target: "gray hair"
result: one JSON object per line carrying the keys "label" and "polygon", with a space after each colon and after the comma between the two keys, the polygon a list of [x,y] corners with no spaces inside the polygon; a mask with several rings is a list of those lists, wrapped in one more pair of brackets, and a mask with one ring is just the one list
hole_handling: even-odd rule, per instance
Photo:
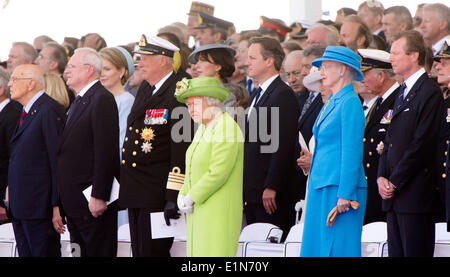
{"label": "gray hair", "polygon": [[22,58],[25,63],[30,63],[30,64],[34,62],[38,55],[36,49],[30,44],[26,42],[15,42],[11,45],[13,45],[13,47],[20,47],[22,54]]}
{"label": "gray hair", "polygon": [[447,22],[447,32],[450,32],[450,8],[444,4],[440,3],[435,3],[433,4],[428,4],[424,5],[423,9],[424,13],[426,11],[433,11],[435,16],[437,20],[441,21],[443,20]]}
{"label": "gray hair", "polygon": [[327,34],[325,40],[326,45],[339,45],[339,33],[337,29],[335,27],[326,25],[321,23],[315,23],[306,31],[306,35],[307,35],[314,30],[318,29],[322,29],[326,31]]}
{"label": "gray hair", "polygon": [[52,41],[44,44],[43,48],[47,48],[47,47],[52,49],[52,52],[50,56],[51,60],[57,62],[58,66],[58,70],[60,74],[63,73],[68,61],[67,54],[65,48],[61,45],[56,42]]}
{"label": "gray hair", "polygon": [[371,70],[374,74],[379,75],[380,72],[384,72],[384,73],[388,78],[392,78],[396,75],[395,74],[392,69],[387,69],[375,68]]}
{"label": "gray hair", "polygon": [[9,98],[10,98],[10,90],[8,86],[9,78],[10,80],[10,75],[8,71],[2,67],[0,67],[0,86],[4,88],[5,90],[5,96]]}
{"label": "gray hair", "polygon": [[395,15],[394,18],[396,22],[400,24],[400,23],[405,22],[407,25],[407,29],[410,30],[413,28],[413,24],[412,17],[410,12],[406,7],[402,6],[394,6],[389,8],[384,11],[384,15],[386,15],[392,13]]}
{"label": "gray hair", "polygon": [[219,108],[222,108],[223,106],[223,101],[222,103],[219,99],[207,96],[204,96],[204,98],[209,106],[215,106]]}
{"label": "gray hair", "polygon": [[306,57],[304,58],[311,56],[318,57],[316,58],[322,57],[326,49],[326,46],[319,44],[313,44],[305,49],[304,51],[303,49],[303,57]]}
{"label": "gray hair", "polygon": [[82,53],[82,59],[84,64],[93,65],[95,74],[99,75],[100,77],[102,70],[102,59],[101,57],[96,50],[86,47],[82,47],[84,48],[79,48],[74,51],[74,53],[76,53],[80,52],[81,55]]}

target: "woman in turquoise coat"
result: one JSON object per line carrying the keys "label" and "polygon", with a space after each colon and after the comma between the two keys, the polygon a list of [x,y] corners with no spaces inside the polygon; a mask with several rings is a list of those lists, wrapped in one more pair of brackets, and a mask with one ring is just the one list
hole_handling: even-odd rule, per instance
{"label": "woman in turquoise coat", "polygon": [[195,122],[200,124],[192,142],[186,153],[186,176],[177,201],[180,211],[186,213],[186,223],[187,257],[231,257],[236,255],[242,219],[243,163],[243,138],[240,128],[232,118],[221,110],[221,103],[228,98],[230,92],[221,86],[216,78],[208,77],[200,77],[190,80],[184,79],[177,84],[176,96],[178,101],[187,104],[191,116]]}
{"label": "woman in turquoise coat", "polygon": [[[328,46],[322,58],[312,61],[313,66],[321,67],[322,85],[332,91],[314,124],[313,131],[315,146],[310,168],[309,185],[301,251],[301,257],[338,257],[361,256],[361,235],[366,203],[366,192],[367,186],[362,162],[363,156],[363,140],[365,119],[361,103],[353,88],[352,81],[363,81],[363,76],[360,70],[360,57],[348,48],[340,46]],[[337,207],[338,215],[334,224],[330,227],[326,224],[328,215],[334,207]],[[357,201],[360,205],[359,209],[354,210],[350,205],[350,201]]]}

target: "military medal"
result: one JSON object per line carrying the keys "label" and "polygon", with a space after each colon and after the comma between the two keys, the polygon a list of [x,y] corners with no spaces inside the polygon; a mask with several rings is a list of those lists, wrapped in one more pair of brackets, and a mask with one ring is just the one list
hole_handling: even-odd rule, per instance
{"label": "military medal", "polygon": [[143,144],[141,146],[142,152],[146,153],[146,154],[150,152],[152,152],[150,151],[154,148],[152,148],[152,144],[149,142],[143,142]]}
{"label": "military medal", "polygon": [[393,114],[393,110],[391,109],[386,112],[386,113],[383,117],[380,123],[383,124],[390,124],[391,122],[391,121]]}
{"label": "military medal", "polygon": [[146,142],[148,142],[154,139],[155,136],[154,131],[152,128],[144,128],[141,133],[141,138]]}
{"label": "military medal", "polygon": [[146,153],[146,154],[150,152],[153,148],[151,143],[149,142],[153,140],[154,140],[155,134],[153,129],[151,128],[143,128],[141,134],[141,139],[145,140],[144,141],[141,146],[142,152]]}
{"label": "military medal", "polygon": [[148,109],[150,110],[146,110],[146,116],[145,114],[144,124],[149,125],[160,125],[167,124],[168,120],[168,109]]}
{"label": "military medal", "polygon": [[384,148],[384,144],[383,141],[379,141],[381,142],[377,145],[376,150],[380,156],[382,153]]}

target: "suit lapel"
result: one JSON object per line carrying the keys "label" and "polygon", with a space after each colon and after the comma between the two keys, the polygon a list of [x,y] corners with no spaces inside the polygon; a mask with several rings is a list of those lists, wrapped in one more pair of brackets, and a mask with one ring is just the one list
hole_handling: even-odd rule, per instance
{"label": "suit lapel", "polygon": [[404,100],[400,108],[396,109],[394,107],[394,112],[392,118],[396,117],[396,115],[400,114],[405,108],[409,106],[409,105],[413,100],[416,96],[418,91],[422,84],[428,77],[426,73],[424,73],[416,82],[409,92],[407,96]]}
{"label": "suit lapel", "polygon": [[[163,96],[167,93],[169,93],[168,90],[171,85],[176,77],[174,73],[172,73],[169,78],[165,81],[155,94],[151,97],[150,103],[148,103],[150,108],[152,108],[159,105],[158,104],[159,102],[165,98],[161,97]],[[171,92],[174,93],[174,92],[175,91]]]}
{"label": "suit lapel", "polygon": [[379,123],[388,110],[393,108],[394,103],[397,97],[400,90],[399,86],[388,98],[383,101],[378,110],[374,111],[374,112],[369,121],[366,127],[365,132],[365,133],[369,133],[371,129]]}
{"label": "suit lapel", "polygon": [[13,141],[17,139],[31,123],[38,113],[40,109],[40,106],[44,103],[46,99],[44,98],[46,97],[45,92],[44,94],[40,96],[32,106],[29,112],[25,117],[23,121],[22,126],[18,125],[15,133],[11,141]]}
{"label": "suit lapel", "polygon": [[264,92],[263,94],[258,101],[254,106],[257,107],[259,107],[263,105],[270,95],[275,89],[279,84],[279,82],[282,82],[279,76],[277,76],[274,80]]}
{"label": "suit lapel", "polygon": [[135,101],[130,113],[127,119],[127,124],[130,125],[139,117],[142,116],[143,111],[158,105],[157,104],[164,98],[160,96],[164,96],[166,92],[176,77],[176,74],[172,72],[170,76],[163,84],[158,90],[155,94],[148,98],[146,96],[150,91],[150,85],[148,82],[144,81],[145,82],[139,90],[138,94]]}
{"label": "suit lapel", "polygon": [[86,109],[89,105],[90,101],[90,98],[101,85],[100,81],[99,81],[93,85],[85,94],[81,99],[80,103],[77,106],[75,110],[69,111],[74,114],[72,114],[70,119],[64,129],[62,141],[64,141],[67,136],[67,134],[71,132],[72,127],[80,118],[83,114]]}
{"label": "suit lapel", "polygon": [[319,104],[320,106],[321,100],[322,102],[321,96],[319,93],[315,98],[311,105],[306,112],[302,118],[299,122],[298,124],[299,130],[303,124],[306,120],[312,113]]}

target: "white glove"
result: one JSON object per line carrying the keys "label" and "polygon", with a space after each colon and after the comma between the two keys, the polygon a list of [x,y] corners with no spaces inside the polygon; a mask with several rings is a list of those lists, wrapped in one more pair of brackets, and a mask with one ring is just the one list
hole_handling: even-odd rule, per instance
{"label": "white glove", "polygon": [[194,203],[192,199],[189,195],[189,194],[185,196],[181,194],[179,194],[177,198],[177,204],[179,209],[182,213],[189,214],[193,212],[193,205]]}

